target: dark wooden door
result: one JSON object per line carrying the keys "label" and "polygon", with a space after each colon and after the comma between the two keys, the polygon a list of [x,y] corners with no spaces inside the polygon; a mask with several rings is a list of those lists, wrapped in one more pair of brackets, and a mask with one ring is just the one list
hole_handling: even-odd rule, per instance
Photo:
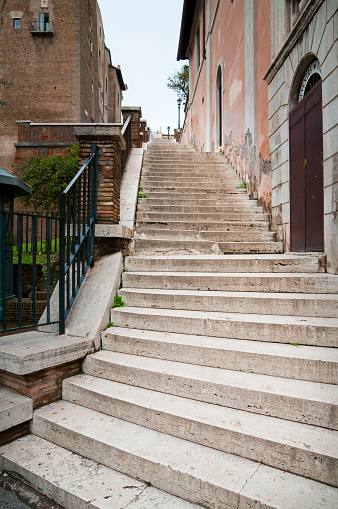
{"label": "dark wooden door", "polygon": [[323,251],[324,213],[323,186],[323,145],[322,122],[322,89],[320,80],[291,112],[289,118],[290,175],[290,225],[291,251]]}

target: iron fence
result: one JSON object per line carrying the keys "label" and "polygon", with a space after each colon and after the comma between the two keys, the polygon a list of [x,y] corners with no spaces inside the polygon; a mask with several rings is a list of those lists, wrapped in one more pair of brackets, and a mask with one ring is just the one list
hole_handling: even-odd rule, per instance
{"label": "iron fence", "polygon": [[123,174],[125,169],[126,163],[130,153],[131,147],[131,123],[132,115],[130,114],[127,119],[121,131],[122,136],[123,136],[126,143],[126,149],[122,151],[121,156],[121,178]]}
{"label": "iron fence", "polygon": [[1,262],[0,287],[0,331],[8,331],[28,328],[37,326],[43,311],[46,310],[45,319],[40,325],[59,323],[51,320],[51,310],[50,297],[58,278],[58,258],[60,227],[60,218],[58,213],[47,214],[43,213],[21,212],[0,211],[0,256]]}
{"label": "iron fence", "polygon": [[60,227],[60,246],[59,269],[60,273],[59,288],[60,332],[62,335],[65,330],[65,320],[79,290],[86,273],[94,261],[95,222],[97,215],[97,206],[98,152],[97,146],[93,145],[90,157],[64,191],[61,198],[60,214],[61,218]]}

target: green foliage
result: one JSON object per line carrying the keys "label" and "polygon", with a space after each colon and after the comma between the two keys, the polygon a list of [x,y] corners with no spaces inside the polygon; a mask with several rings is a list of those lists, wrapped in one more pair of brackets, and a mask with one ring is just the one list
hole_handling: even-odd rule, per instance
{"label": "green foliage", "polygon": [[290,345],[294,346],[298,346],[298,343],[290,343]]}
{"label": "green foliage", "polygon": [[113,327],[114,326],[113,322],[108,322],[107,324],[107,328]]}
{"label": "green foliage", "polygon": [[22,197],[20,200],[25,206],[32,205],[36,210],[41,209],[48,211],[59,209],[60,195],[78,172],[79,150],[78,145],[71,144],[67,147],[65,156],[58,155],[46,158],[44,157],[33,157],[28,160],[22,180],[32,187],[32,195]]}
{"label": "green foliage", "polygon": [[138,198],[147,198],[147,196],[141,193],[138,193]]}
{"label": "green foliage", "polygon": [[189,87],[189,66],[184,64],[181,70],[177,71],[168,78],[167,83],[167,87],[173,90],[177,95],[180,98],[184,101],[187,99]]}
{"label": "green foliage", "polygon": [[242,182],[239,186],[236,186],[236,189],[246,189],[246,182]]}
{"label": "green foliage", "polygon": [[124,301],[123,301],[121,296],[114,296],[114,301],[112,307],[112,308],[119,307],[124,307],[125,305]]}

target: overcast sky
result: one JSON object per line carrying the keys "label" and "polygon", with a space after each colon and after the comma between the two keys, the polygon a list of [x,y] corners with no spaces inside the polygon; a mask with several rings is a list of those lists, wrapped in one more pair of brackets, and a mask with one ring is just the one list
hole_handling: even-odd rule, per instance
{"label": "overcast sky", "polygon": [[[113,65],[120,64],[124,81],[128,86],[128,90],[124,92],[123,105],[128,106],[142,106],[142,117],[146,119],[153,132],[162,127],[162,132],[167,132],[167,126],[171,126],[171,133],[177,125],[178,119],[177,98],[175,93],[166,87],[167,78],[183,65],[186,61],[176,61],[183,4],[183,0],[98,0],[103,20],[106,45],[110,48]],[[183,119],[183,115],[181,111],[181,126]]]}

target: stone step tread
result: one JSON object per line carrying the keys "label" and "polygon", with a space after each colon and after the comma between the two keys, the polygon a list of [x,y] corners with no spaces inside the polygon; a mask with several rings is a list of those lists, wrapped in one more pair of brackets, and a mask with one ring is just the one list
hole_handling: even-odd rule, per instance
{"label": "stone step tread", "polygon": [[283,378],[295,378],[317,382],[338,384],[338,350],[333,348],[314,346],[296,346],[288,344],[243,340],[221,337],[215,337],[137,329],[131,329],[119,327],[111,327],[102,333],[102,349],[124,353],[175,361],[178,357],[182,362],[232,370],[252,372],[265,375],[279,376]]}
{"label": "stone step tread", "polygon": [[126,507],[138,509],[161,509],[168,506],[177,509],[190,509],[199,508],[203,506],[193,504],[157,489],[87,458],[50,442],[37,436],[30,435],[5,446],[1,450],[1,468],[8,471],[47,496],[51,498],[64,507],[81,509],[92,508],[102,509]]}
{"label": "stone step tread", "polygon": [[[271,417],[218,406],[172,395],[128,385],[87,375],[79,375],[63,382],[63,399],[70,402],[152,429],[177,437],[260,462],[320,481],[337,486],[338,480],[335,476],[338,466],[338,432],[326,429]],[[289,454],[294,458],[290,463]]]}
{"label": "stone step tread", "polygon": [[275,236],[275,232],[269,231],[243,231],[234,229],[228,230],[204,230],[182,229],[158,228],[154,228],[151,224],[149,228],[145,227],[137,227],[134,231],[134,238],[164,238],[162,237],[177,239],[177,240],[184,239],[189,240],[192,236],[192,240],[197,239],[207,240],[211,237],[217,237],[220,241],[229,240],[229,237],[235,237],[231,240],[237,242],[258,240],[262,242],[269,240],[274,240]]}
{"label": "stone step tread", "polygon": [[[193,218],[197,221],[201,220],[211,222],[223,220],[225,222],[229,221],[240,222],[246,221],[255,222],[268,222],[268,216],[260,212],[253,214],[250,212],[214,212],[210,213],[204,212],[205,213],[195,212]],[[148,221],[173,221],[177,220],[192,221],[192,217],[191,213],[183,212],[152,212],[154,211],[143,212],[139,210],[137,213],[137,221],[147,220]]]}
{"label": "stone step tread", "polygon": [[[248,211],[255,216],[256,213],[260,214],[264,213],[262,207],[255,206],[255,207],[248,205],[243,204],[239,205],[229,205],[223,204],[219,205],[215,204],[211,205],[184,205],[176,204],[172,205],[168,204],[164,205],[155,205],[146,201],[148,200],[146,199],[138,204],[138,211],[143,212],[148,209],[153,212],[206,212],[210,211],[215,212],[219,211],[230,212],[247,213]],[[191,219],[193,223],[193,216]]]}
{"label": "stone step tread", "polygon": [[0,432],[1,432],[13,427],[30,420],[33,414],[33,403],[31,399],[25,396],[18,394],[7,388],[0,386]]}
{"label": "stone step tread", "polygon": [[141,238],[143,239],[135,239],[135,249],[136,253],[145,253],[152,254],[160,252],[175,254],[179,254],[183,251],[188,253],[193,252],[196,254],[203,252],[210,253],[218,253],[223,252],[228,254],[233,253],[264,253],[268,252],[279,253],[283,253],[283,244],[280,242],[270,241],[272,242],[234,242],[230,242],[207,240],[188,240],[186,239],[178,240],[162,238],[164,239]]}
{"label": "stone step tread", "polygon": [[[330,318],[314,317],[306,317],[275,315],[267,315],[244,313],[228,313],[208,311],[202,311],[173,309],[151,308],[151,313],[155,316],[161,316],[165,315],[169,318],[171,317],[196,319],[210,321],[208,320],[240,323],[247,322],[259,324],[277,324],[284,325],[288,327],[305,326],[331,329],[332,330],[338,329],[338,318],[328,317]],[[142,307],[126,307],[113,308],[112,313],[133,313],[148,315],[150,312],[150,308]],[[338,345],[338,336],[337,338],[337,347]]]}
{"label": "stone step tread", "polygon": [[174,437],[85,408],[63,401],[36,411],[33,426],[33,433],[50,435],[54,441],[72,445],[77,453],[87,450],[87,455],[95,456],[101,455],[104,462],[124,473],[128,470],[129,474],[137,476],[159,488],[167,484],[174,495],[184,497],[195,503],[202,503],[207,507],[223,506],[236,508],[242,499],[256,501],[266,508],[274,507],[277,500],[279,509],[312,509],[333,507],[338,498],[338,491],[331,487],[248,460]]}
{"label": "stone step tread", "polygon": [[[214,311],[220,311],[269,314],[281,315],[285,314],[298,316],[306,311],[310,314],[306,316],[333,317],[338,317],[338,294],[318,294],[262,292],[235,292],[219,291],[160,289],[132,288],[122,287],[118,293],[127,301],[127,305],[135,305],[135,301],[140,303],[144,302],[143,307],[165,307],[185,309],[203,310],[209,311],[211,307]],[[133,304],[128,304],[129,296],[134,297]]]}
{"label": "stone step tread", "polygon": [[120,382],[218,405],[303,423],[312,424],[326,428],[333,429],[338,429],[338,387],[329,384],[306,381],[218,368],[202,366],[180,362],[152,358],[102,350],[85,358],[83,366],[83,373]]}
{"label": "stone step tread", "polygon": [[190,223],[182,221],[160,221],[156,222],[152,221],[144,221],[140,220],[136,222],[136,230],[145,230],[153,228],[159,228],[169,230],[189,230],[193,232],[225,231],[223,232],[237,231],[241,232],[246,231],[260,231],[269,232],[269,225],[267,222],[247,221],[236,221],[218,222],[216,221],[211,224],[206,221],[195,221],[194,223]]}
{"label": "stone step tread", "polygon": [[228,273],[259,273],[263,274],[272,273],[290,273],[295,274],[304,273],[309,274],[318,273],[319,267],[318,256],[291,255],[289,254],[252,254],[230,255],[218,255],[214,254],[204,255],[194,255],[192,254],[188,256],[184,255],[164,255],[160,256],[148,255],[136,255],[128,256],[125,261],[126,270],[131,271],[171,271],[182,272],[193,271],[196,273],[211,273],[215,272]]}
{"label": "stone step tread", "polygon": [[233,313],[157,308],[133,307],[120,307],[112,309],[111,316],[112,322],[119,327],[127,327],[168,332],[184,333],[188,331],[192,334],[241,339],[245,339],[281,343],[290,343],[304,345],[328,347],[338,347],[338,318],[324,318],[299,316],[267,315],[244,313]]}

